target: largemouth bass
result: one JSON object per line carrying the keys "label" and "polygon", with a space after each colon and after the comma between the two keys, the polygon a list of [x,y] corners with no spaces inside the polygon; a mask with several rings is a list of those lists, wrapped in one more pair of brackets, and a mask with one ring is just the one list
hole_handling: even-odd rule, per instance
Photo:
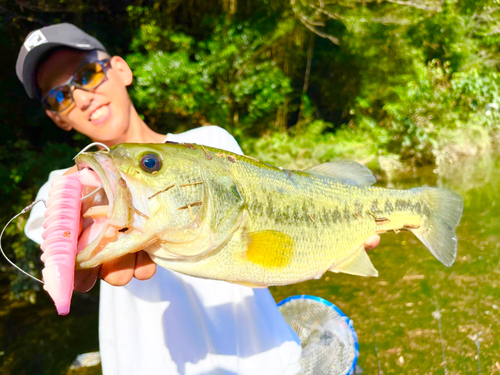
{"label": "largemouth bass", "polygon": [[99,176],[104,189],[85,201],[82,208],[86,221],[76,260],[77,268],[90,268],[128,253],[145,250],[158,265],[182,273],[203,278],[217,279],[254,287],[289,284],[320,277],[328,270],[363,276],[378,276],[363,246],[364,241],[372,234],[406,229],[412,231],[440,262],[449,267],[454,262],[457,251],[457,237],[455,231],[462,213],[463,201],[457,194],[441,188],[388,189],[370,186],[376,181],[371,172],[361,164],[345,161],[327,163],[302,171],[275,168],[249,157],[199,145],[166,143],[162,144],[120,144],[107,151],[80,154],[76,159],[78,170],[89,168]]}

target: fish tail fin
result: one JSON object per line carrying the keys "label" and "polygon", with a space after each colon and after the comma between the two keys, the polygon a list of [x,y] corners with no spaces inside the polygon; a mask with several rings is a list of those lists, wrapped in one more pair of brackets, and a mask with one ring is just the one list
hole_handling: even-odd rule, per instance
{"label": "fish tail fin", "polygon": [[461,218],[464,204],[462,197],[446,189],[425,187],[410,189],[413,191],[422,194],[428,206],[428,210],[424,210],[425,219],[424,223],[420,228],[414,229],[410,229],[440,262],[449,267],[454,263],[456,257],[458,240],[456,233],[456,228]]}

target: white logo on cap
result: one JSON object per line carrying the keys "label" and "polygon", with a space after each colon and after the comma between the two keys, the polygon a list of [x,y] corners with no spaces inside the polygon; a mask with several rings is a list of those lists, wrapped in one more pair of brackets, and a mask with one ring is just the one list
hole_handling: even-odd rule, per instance
{"label": "white logo on cap", "polygon": [[34,48],[40,45],[48,42],[46,38],[40,30],[36,30],[30,35],[29,36],[24,43],[24,47],[29,51]]}

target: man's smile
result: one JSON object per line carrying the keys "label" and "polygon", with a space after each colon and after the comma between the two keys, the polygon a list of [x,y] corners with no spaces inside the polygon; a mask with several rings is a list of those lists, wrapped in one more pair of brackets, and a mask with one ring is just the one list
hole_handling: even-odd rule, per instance
{"label": "man's smile", "polygon": [[110,109],[108,105],[103,105],[92,111],[89,117],[89,121],[96,123],[99,123],[104,121],[108,118],[110,113]]}

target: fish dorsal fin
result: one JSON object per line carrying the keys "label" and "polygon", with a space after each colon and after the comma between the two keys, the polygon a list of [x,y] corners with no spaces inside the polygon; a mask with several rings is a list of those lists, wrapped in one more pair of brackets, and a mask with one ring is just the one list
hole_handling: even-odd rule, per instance
{"label": "fish dorsal fin", "polygon": [[378,277],[378,271],[374,267],[368,255],[363,246],[361,246],[354,256],[339,265],[333,266],[329,271],[336,272],[340,272],[360,276],[371,276]]}
{"label": "fish dorsal fin", "polygon": [[338,160],[340,161],[327,162],[312,167],[305,170],[305,172],[332,177],[354,185],[363,186],[368,186],[374,184],[376,180],[372,172],[365,166],[357,162],[345,160]]}
{"label": "fish dorsal fin", "polygon": [[295,248],[293,239],[288,235],[279,231],[269,230],[265,230],[263,231],[258,231],[250,232],[246,234],[248,246],[245,256],[247,260],[262,267],[269,269],[280,269],[289,265],[293,257]]}

